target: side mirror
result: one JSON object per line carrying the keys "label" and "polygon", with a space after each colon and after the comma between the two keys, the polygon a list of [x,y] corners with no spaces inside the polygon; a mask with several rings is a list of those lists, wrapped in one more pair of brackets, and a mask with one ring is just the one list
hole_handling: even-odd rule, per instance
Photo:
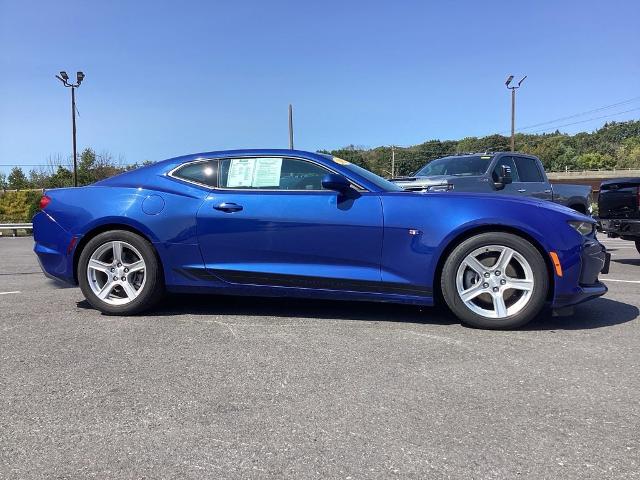
{"label": "side mirror", "polygon": [[344,177],[340,175],[336,174],[328,174],[323,177],[322,182],[322,187],[326,189],[336,191],[340,193],[345,193],[351,190],[351,183]]}
{"label": "side mirror", "polygon": [[511,168],[505,164],[500,167],[500,173],[495,184],[495,185],[498,190],[502,189],[508,184],[512,184],[513,180],[511,173]]}

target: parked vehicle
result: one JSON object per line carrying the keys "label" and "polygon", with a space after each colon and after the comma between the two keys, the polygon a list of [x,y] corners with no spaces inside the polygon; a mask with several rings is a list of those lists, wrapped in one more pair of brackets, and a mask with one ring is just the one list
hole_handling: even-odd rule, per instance
{"label": "parked vehicle", "polygon": [[619,237],[625,240],[634,241],[637,249],[640,254],[640,177],[634,178],[622,178],[603,181],[600,187],[600,192],[598,200],[598,209],[601,228],[610,237]]}
{"label": "parked vehicle", "polygon": [[79,286],[89,303],[106,314],[122,315],[138,313],[155,305],[167,291],[379,301],[427,305],[443,300],[464,324],[487,328],[514,328],[532,320],[545,305],[558,309],[602,295],[608,290],[597,278],[607,267],[607,254],[594,235],[594,219],[563,207],[539,200],[470,193],[434,194],[405,193],[396,185],[337,157],[292,150],[242,150],[198,154],[163,161],[83,187],[47,190],[41,202],[42,211],[33,218],[35,250],[45,274]]}
{"label": "parked vehicle", "polygon": [[399,177],[391,180],[405,190],[423,192],[444,192],[448,191],[477,192],[490,192],[516,196],[533,197],[554,202],[568,207],[585,214],[591,212],[591,187],[583,185],[551,184],[547,178],[543,165],[536,156],[508,152],[455,155],[433,160],[409,177]]}

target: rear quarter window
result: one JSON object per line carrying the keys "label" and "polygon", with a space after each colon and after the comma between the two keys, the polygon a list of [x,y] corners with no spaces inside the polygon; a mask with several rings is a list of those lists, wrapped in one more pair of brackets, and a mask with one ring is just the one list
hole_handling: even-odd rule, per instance
{"label": "rear quarter window", "polygon": [[218,172],[218,160],[209,160],[207,161],[197,162],[184,165],[173,172],[171,175],[177,178],[216,188],[217,184]]}

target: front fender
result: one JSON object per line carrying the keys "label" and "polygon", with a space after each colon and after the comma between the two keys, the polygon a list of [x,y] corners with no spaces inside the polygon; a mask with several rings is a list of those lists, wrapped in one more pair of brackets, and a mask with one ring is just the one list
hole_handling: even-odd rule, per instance
{"label": "front fender", "polygon": [[582,237],[566,224],[571,216],[559,209],[551,209],[542,202],[529,202],[509,197],[486,195],[424,194],[405,194],[383,196],[385,226],[381,270],[382,280],[417,285],[431,288],[439,281],[436,277],[439,263],[451,248],[474,231],[488,231],[492,229],[513,232],[533,241],[545,255],[547,262],[550,250],[557,253],[563,268],[563,276],[554,282],[556,290],[564,291],[578,283],[580,274]]}

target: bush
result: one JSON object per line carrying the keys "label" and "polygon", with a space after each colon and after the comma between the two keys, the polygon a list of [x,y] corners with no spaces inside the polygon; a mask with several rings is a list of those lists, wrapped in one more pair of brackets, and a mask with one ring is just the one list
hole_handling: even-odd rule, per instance
{"label": "bush", "polygon": [[42,195],[41,190],[22,190],[20,191],[12,191],[0,192],[0,223],[23,222],[30,222],[32,218],[38,210],[38,203]]}

